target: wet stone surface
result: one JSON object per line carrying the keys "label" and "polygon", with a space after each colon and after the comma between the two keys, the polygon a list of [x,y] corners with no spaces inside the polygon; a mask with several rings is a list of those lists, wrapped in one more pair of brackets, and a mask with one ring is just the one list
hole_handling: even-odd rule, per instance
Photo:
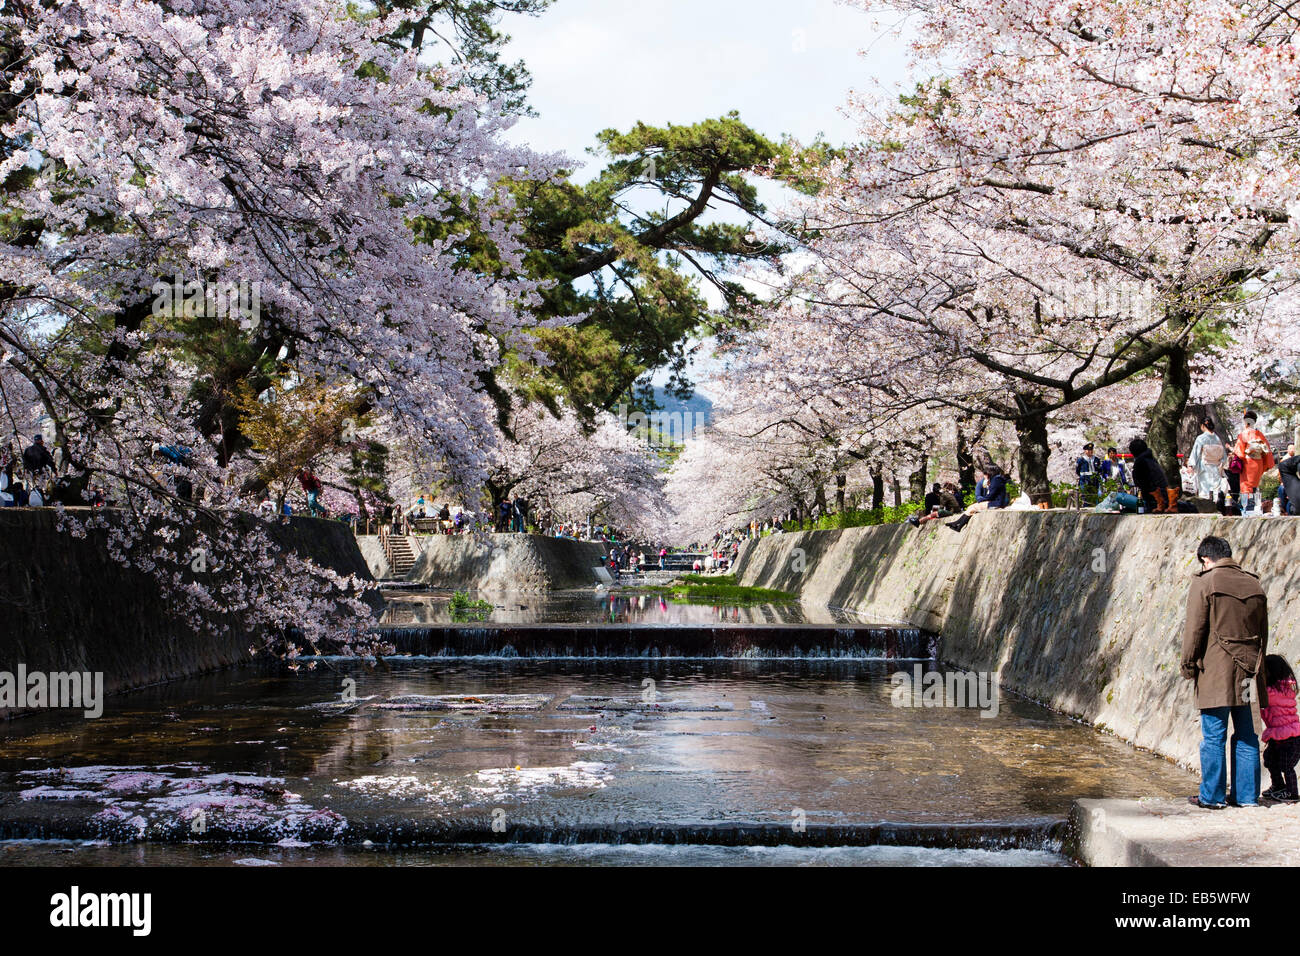
{"label": "wet stone surface", "polygon": [[[0,754],[0,837],[219,842],[241,839],[291,850],[303,844],[623,842],[651,843],[787,843],[918,842],[966,847],[1019,846],[1067,813],[1077,797],[1181,796],[1194,781],[1171,764],[1029,703],[1002,697],[997,717],[982,717],[978,709],[891,706],[891,662],[591,661],[504,660],[326,664],[298,675],[245,668],[110,699],[102,719],[87,721],[53,713],[9,722]],[[6,844],[0,863],[26,858],[20,844]],[[522,862],[547,861],[547,851],[515,850]],[[587,862],[577,852],[562,863]]]}

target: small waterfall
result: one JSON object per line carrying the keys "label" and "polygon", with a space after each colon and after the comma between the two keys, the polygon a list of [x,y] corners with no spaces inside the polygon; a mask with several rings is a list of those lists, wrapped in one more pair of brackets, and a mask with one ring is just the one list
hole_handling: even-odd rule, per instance
{"label": "small waterfall", "polygon": [[645,627],[618,625],[515,624],[463,626],[462,625],[382,625],[369,633],[394,647],[399,656],[452,658],[611,659],[876,660],[933,660],[938,637],[913,626],[825,626],[801,624],[735,625],[676,625]]}

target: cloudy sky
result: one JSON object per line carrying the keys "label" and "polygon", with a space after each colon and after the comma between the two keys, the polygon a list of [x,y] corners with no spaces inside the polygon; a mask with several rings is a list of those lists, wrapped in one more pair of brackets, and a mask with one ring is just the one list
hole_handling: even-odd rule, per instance
{"label": "cloudy sky", "polygon": [[853,137],[853,127],[839,111],[849,89],[870,90],[877,79],[890,87],[904,78],[907,55],[896,14],[885,20],[888,30],[874,31],[872,14],[829,0],[558,0],[540,18],[510,17],[501,25],[513,38],[506,52],[511,59],[524,59],[534,78],[530,101],[539,118],[521,121],[512,136],[543,150],[560,150],[580,159],[598,131],[610,127],[626,129],[639,119],[652,124],[689,123],[737,110],[744,121],[772,139],[788,132],[806,141],[821,133],[840,143]]}

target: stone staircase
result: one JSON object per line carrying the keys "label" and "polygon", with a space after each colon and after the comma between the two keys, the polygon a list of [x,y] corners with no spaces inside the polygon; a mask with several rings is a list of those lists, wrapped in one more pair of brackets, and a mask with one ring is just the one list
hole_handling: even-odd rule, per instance
{"label": "stone staircase", "polygon": [[395,579],[404,579],[414,565],[417,555],[416,551],[409,537],[405,535],[387,535],[384,540],[391,576]]}

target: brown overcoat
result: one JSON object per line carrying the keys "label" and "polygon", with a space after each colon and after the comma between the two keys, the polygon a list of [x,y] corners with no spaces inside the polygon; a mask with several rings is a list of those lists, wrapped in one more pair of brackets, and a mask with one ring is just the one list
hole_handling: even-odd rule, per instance
{"label": "brown overcoat", "polygon": [[1240,568],[1234,561],[1229,560],[1196,574],[1191,584],[1181,652],[1181,672],[1184,677],[1195,681],[1197,708],[1202,709],[1250,704],[1248,685],[1253,684],[1254,697],[1262,707],[1267,705],[1266,682],[1262,663],[1267,650],[1268,625],[1267,600],[1256,576]]}

